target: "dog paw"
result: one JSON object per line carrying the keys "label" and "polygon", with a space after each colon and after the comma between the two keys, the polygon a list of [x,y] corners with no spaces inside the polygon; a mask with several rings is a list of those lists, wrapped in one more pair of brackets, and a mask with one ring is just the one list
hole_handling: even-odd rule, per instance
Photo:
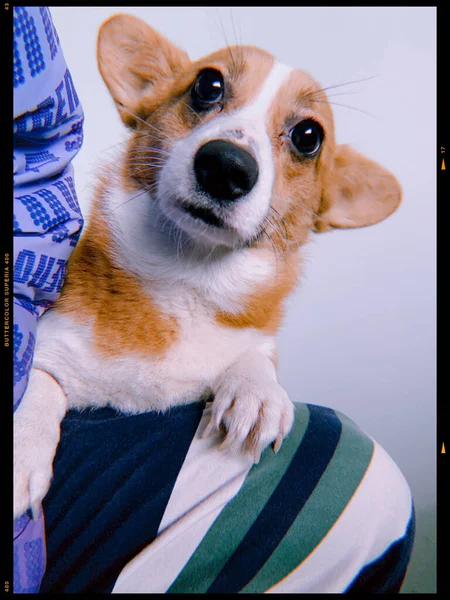
{"label": "dog paw", "polygon": [[38,516],[41,503],[49,489],[53,473],[52,465],[59,439],[59,427],[53,427],[45,426],[29,414],[18,414],[21,408],[20,406],[16,413],[14,421],[14,476],[13,488],[14,494],[13,507],[14,519],[25,513],[30,507],[34,520]]}
{"label": "dog paw", "polygon": [[248,452],[253,456],[255,464],[259,462],[260,456],[265,447],[272,442],[274,451],[278,452],[283,440],[288,434],[292,426],[294,415],[294,407],[284,389],[274,380],[268,376],[253,380],[246,377],[234,377],[229,374],[223,378],[213,390],[214,394],[211,411],[211,419],[202,437],[207,437],[214,433],[220,433],[225,436],[219,449]]}

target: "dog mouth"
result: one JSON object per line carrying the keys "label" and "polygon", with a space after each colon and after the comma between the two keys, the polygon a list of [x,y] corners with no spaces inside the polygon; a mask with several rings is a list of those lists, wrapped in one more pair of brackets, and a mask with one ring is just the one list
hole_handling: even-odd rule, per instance
{"label": "dog mouth", "polygon": [[225,225],[222,219],[216,215],[213,211],[207,208],[196,206],[186,202],[182,202],[180,206],[181,209],[195,219],[200,220],[209,225],[222,229]]}
{"label": "dog mouth", "polygon": [[[244,236],[233,222],[231,211],[223,208],[219,211],[217,207],[208,206],[207,201],[203,198],[188,199],[183,195],[176,194],[170,195],[162,194],[159,205],[163,214],[176,228],[172,231],[180,230],[197,243],[204,242],[207,247],[214,246],[225,246],[229,248],[240,248],[251,247],[260,237],[259,227],[254,231],[250,231]],[[168,231],[171,236],[172,227]]]}

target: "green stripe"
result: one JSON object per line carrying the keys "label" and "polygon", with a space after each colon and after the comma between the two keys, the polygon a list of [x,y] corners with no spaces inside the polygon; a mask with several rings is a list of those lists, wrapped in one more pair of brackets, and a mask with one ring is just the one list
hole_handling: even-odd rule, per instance
{"label": "green stripe", "polygon": [[253,466],[239,492],[225,507],[219,515],[196,550],[166,593],[205,593],[221,571],[244,537],[260,513],[286,471],[302,440],[309,421],[309,411],[306,404],[296,404],[293,429],[283,443],[275,461],[271,448],[265,450],[258,465]]}
{"label": "green stripe", "polygon": [[240,593],[262,593],[277,583],[297,567],[317,546],[331,529],[348,504],[365,474],[373,453],[374,442],[358,428],[348,417],[335,411],[342,424],[342,431],[338,446],[330,462],[311,496],[282,540],[275,551],[250,583],[242,589]]}

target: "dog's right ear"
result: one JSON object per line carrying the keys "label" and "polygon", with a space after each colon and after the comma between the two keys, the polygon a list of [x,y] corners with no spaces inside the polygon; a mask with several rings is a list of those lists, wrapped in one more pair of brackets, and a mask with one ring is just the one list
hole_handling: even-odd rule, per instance
{"label": "dog's right ear", "polygon": [[139,18],[124,14],[118,14],[105,21],[100,28],[97,41],[97,59],[100,72],[116,104],[122,119],[127,125],[133,126],[137,122],[134,117],[138,112],[139,103],[143,93],[158,83],[169,82],[191,62],[187,53],[180,49]]}

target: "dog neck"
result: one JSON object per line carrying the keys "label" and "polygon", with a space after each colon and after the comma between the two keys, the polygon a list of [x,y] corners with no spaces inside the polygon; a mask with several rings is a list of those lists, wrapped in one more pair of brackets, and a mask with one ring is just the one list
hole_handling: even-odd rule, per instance
{"label": "dog neck", "polygon": [[[206,247],[194,239],[189,239],[161,214],[149,191],[138,189],[122,176],[116,164],[115,168],[103,168],[100,186],[93,201],[88,223],[69,269],[84,261],[87,247],[94,248],[105,256],[107,264],[131,277],[160,304],[168,308],[174,302],[188,302],[195,296],[205,303],[221,311],[237,313],[241,309],[243,299],[272,284],[285,273],[288,262],[291,270],[294,262],[298,262],[298,256],[286,257],[277,253],[274,249],[261,246],[233,249],[223,246]],[[97,264],[92,268],[101,269],[101,265]]]}

